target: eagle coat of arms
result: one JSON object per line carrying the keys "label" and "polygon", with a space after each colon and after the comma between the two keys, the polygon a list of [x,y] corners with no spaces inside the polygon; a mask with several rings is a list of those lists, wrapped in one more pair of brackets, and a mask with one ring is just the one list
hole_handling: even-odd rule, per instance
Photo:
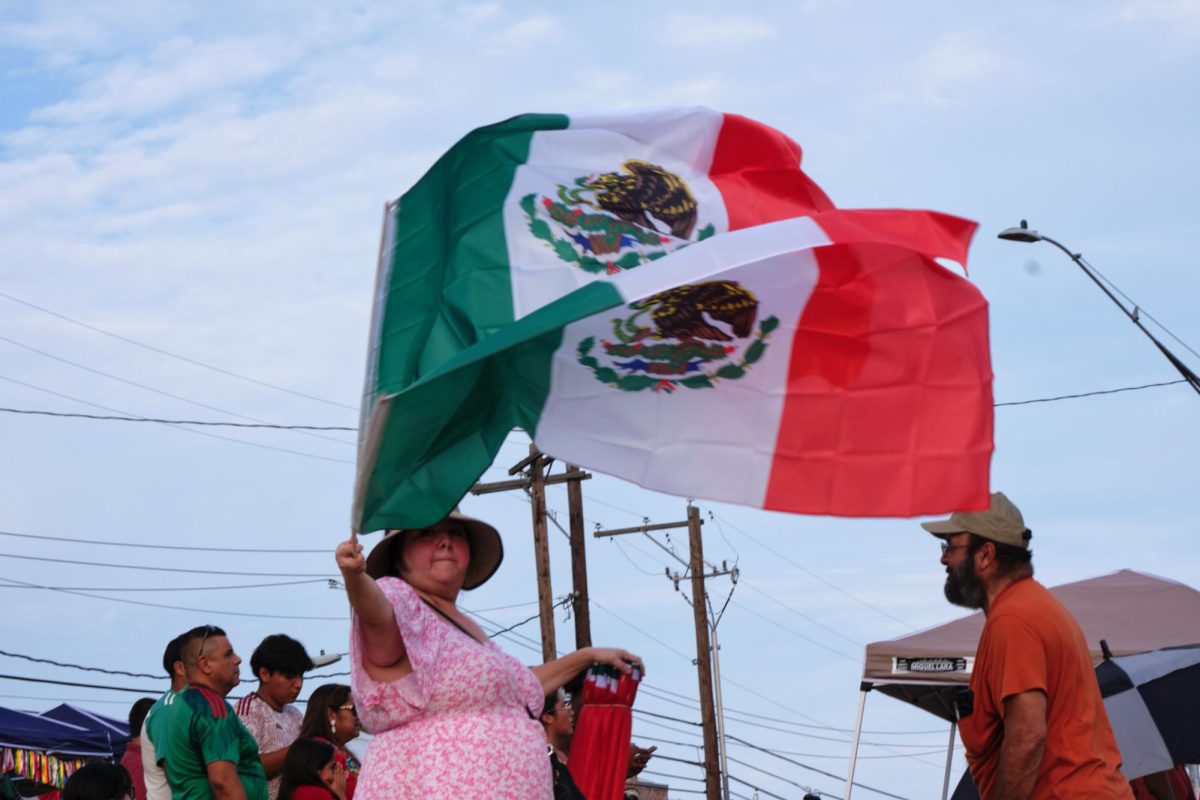
{"label": "eagle coat of arms", "polygon": [[524,195],[519,201],[531,234],[542,241],[562,260],[593,274],[613,274],[640,266],[696,241],[706,239],[716,232],[711,223],[696,231],[698,204],[687,184],[681,177],[661,167],[644,161],[632,159],[621,164],[621,171],[577,177],[571,186],[558,184],[553,196]]}
{"label": "eagle coat of arms", "polygon": [[765,354],[771,333],[780,325],[777,316],[758,321],[758,299],[738,282],[722,280],[678,286],[627,305],[630,315],[611,319],[613,338],[601,340],[599,352],[595,336],[581,340],[575,353],[580,364],[591,369],[597,380],[623,391],[675,392],[679,387],[691,389],[711,388],[721,380],[739,380]]}

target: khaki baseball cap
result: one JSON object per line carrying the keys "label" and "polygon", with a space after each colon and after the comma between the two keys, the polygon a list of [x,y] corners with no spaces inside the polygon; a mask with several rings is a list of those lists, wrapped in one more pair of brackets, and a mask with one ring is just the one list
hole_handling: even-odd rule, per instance
{"label": "khaki baseball cap", "polygon": [[959,533],[970,533],[1000,543],[1027,549],[1032,534],[1026,527],[1020,510],[1000,491],[990,494],[990,508],[984,511],[956,512],[948,519],[924,523],[920,525],[935,536],[943,537]]}

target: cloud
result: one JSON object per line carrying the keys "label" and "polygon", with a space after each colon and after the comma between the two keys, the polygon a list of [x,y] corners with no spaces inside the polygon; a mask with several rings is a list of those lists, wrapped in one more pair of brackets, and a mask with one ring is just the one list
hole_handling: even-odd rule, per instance
{"label": "cloud", "polygon": [[964,33],[955,33],[946,36],[939,41],[917,61],[915,75],[926,99],[933,105],[943,106],[951,104],[950,96],[962,88],[976,85],[991,78],[1006,65],[1006,59],[988,47],[975,35]]}
{"label": "cloud", "polygon": [[744,45],[776,38],[777,32],[772,26],[749,18],[730,15],[716,16],[701,16],[697,14],[672,14],[665,24],[664,40],[669,44],[683,46],[711,46]]}
{"label": "cloud", "polygon": [[1131,0],[1118,10],[1117,16],[1127,21],[1157,21],[1175,24],[1179,23],[1194,24],[1200,23],[1200,0]]}
{"label": "cloud", "polygon": [[207,43],[198,43],[184,37],[175,38],[159,46],[144,59],[122,59],[94,78],[82,84],[73,98],[38,109],[31,116],[34,121],[59,123],[87,121],[112,117],[132,118],[163,111],[196,96],[258,82],[274,74],[294,61],[296,48],[283,38],[269,36],[256,38],[228,39]]}
{"label": "cloud", "polygon": [[493,34],[484,47],[484,52],[490,55],[513,55],[545,42],[560,34],[561,30],[560,24],[555,18],[548,16],[536,16],[517,22]]}
{"label": "cloud", "polygon": [[1163,29],[1174,38],[1192,39],[1200,36],[1200,0],[1128,0],[1109,19],[1114,24],[1153,24]]}

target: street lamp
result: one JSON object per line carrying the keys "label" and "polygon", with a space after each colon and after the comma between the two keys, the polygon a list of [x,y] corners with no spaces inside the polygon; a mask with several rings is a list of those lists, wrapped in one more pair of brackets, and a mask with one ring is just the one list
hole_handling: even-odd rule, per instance
{"label": "street lamp", "polygon": [[1141,323],[1137,306],[1128,309],[1109,289],[1088,266],[1080,253],[1074,253],[1058,241],[1028,228],[1027,220],[1021,220],[1019,227],[1008,228],[998,234],[998,238],[1008,241],[1031,243],[1042,241],[1050,243],[1069,256],[1105,294],[1155,345],[1180,373],[1192,388],[1200,395],[1200,377],[1178,358]]}
{"label": "street lamp", "polygon": [[328,654],[322,649],[318,656],[310,656],[310,660],[315,667],[323,667],[341,660],[348,653],[336,653]]}

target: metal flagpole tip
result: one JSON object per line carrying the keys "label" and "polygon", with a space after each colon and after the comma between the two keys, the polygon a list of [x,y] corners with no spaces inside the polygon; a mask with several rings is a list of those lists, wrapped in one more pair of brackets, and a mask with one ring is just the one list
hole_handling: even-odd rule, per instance
{"label": "metal flagpole tip", "polygon": [[1021,220],[1019,227],[1014,227],[1003,230],[998,234],[998,238],[1003,240],[1030,243],[1043,240],[1036,230],[1029,229],[1026,220]]}

